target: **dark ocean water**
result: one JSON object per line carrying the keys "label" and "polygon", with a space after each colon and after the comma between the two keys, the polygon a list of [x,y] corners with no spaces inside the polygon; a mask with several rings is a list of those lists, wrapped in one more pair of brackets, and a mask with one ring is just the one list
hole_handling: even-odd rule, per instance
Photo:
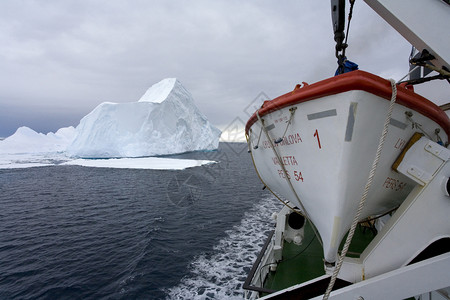
{"label": "dark ocean water", "polygon": [[0,170],[0,299],[241,299],[243,281],[265,239],[265,232],[274,225],[270,221],[271,212],[279,210],[279,205],[264,191],[253,167],[245,144],[221,143],[218,151],[193,153],[174,156],[178,158],[211,159],[220,163],[178,171],[115,169],[60,166]]}

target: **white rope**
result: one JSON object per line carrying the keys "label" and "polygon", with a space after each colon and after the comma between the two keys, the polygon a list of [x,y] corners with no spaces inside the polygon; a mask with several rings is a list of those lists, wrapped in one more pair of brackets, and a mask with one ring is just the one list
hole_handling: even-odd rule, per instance
{"label": "white rope", "polygon": [[391,79],[392,94],[389,109],[385,121],[382,133],[374,160],[370,171],[369,176],[362,195],[357,211],[355,215],[346,240],[344,245],[336,267],[335,268],[331,278],[327,289],[324,295],[323,300],[327,300],[330,294],[338,275],[344,259],[347,253],[362,211],[375,174],[388,131],[389,124],[391,119],[393,109],[396,99],[397,93],[397,89],[395,81]]}

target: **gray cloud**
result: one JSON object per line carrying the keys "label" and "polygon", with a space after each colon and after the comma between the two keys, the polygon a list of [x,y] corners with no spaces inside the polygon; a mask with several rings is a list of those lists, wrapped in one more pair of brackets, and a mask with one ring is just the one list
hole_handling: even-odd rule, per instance
{"label": "gray cloud", "polygon": [[[166,77],[177,77],[193,95],[198,106],[215,125],[224,126],[237,116],[242,116],[243,110],[262,90],[272,98],[288,91],[301,81],[314,82],[333,75],[336,65],[329,5],[328,1],[221,1],[196,0],[192,1],[109,1],[103,0],[81,1],[25,1],[5,0],[0,3],[0,136],[11,134],[11,127],[29,124],[30,110],[48,111],[49,116],[35,117],[33,129],[40,131],[55,130],[62,126],[77,125],[77,120],[103,101],[126,102],[138,100],[148,87]],[[359,63],[362,69],[389,77],[404,75],[408,69],[407,60],[409,45],[362,2],[357,2],[350,34],[349,58]],[[8,119],[1,116],[16,116]]]}

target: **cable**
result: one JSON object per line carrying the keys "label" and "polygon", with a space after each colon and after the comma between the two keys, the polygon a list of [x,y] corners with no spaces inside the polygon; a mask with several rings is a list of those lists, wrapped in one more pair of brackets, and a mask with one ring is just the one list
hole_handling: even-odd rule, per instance
{"label": "cable", "polygon": [[307,211],[306,210],[295,189],[293,186],[287,171],[278,152],[277,152],[270,136],[267,129],[264,124],[264,122],[259,115],[259,110],[256,110],[256,115],[258,119],[261,124],[265,134],[276,157],[285,176],[284,176],[291,190],[297,201],[300,206],[300,208],[308,222],[310,223],[313,230],[321,244],[323,247],[323,244],[318,233],[311,220]]}
{"label": "cable", "polygon": [[[284,201],[273,191],[271,189],[264,181],[260,175],[256,166],[253,156],[252,152],[250,152],[253,164],[258,177],[260,180],[269,191],[284,205],[286,206],[298,214],[303,216],[303,214],[299,211],[291,206],[285,201]],[[247,134],[245,136],[248,144],[250,145],[250,139]]]}
{"label": "cable", "polygon": [[[344,45],[349,45],[347,44],[349,33],[350,23],[352,18],[352,14],[355,1],[356,0],[350,0],[350,9],[348,19],[348,23],[346,33]],[[345,49],[344,47],[343,54],[345,57]]]}

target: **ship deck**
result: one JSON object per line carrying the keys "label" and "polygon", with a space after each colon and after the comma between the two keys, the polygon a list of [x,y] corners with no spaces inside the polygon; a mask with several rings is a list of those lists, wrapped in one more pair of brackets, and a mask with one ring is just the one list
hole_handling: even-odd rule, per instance
{"label": "ship deck", "polygon": [[[305,226],[304,242],[300,245],[296,245],[293,243],[284,242],[282,261],[278,263],[276,271],[269,273],[264,283],[264,288],[271,290],[278,291],[294,285],[303,283],[325,274],[323,260],[323,249],[308,222]],[[347,255],[349,257],[358,257],[375,236],[377,232],[371,227],[358,225]],[[341,250],[347,236],[345,236],[341,245]]]}

